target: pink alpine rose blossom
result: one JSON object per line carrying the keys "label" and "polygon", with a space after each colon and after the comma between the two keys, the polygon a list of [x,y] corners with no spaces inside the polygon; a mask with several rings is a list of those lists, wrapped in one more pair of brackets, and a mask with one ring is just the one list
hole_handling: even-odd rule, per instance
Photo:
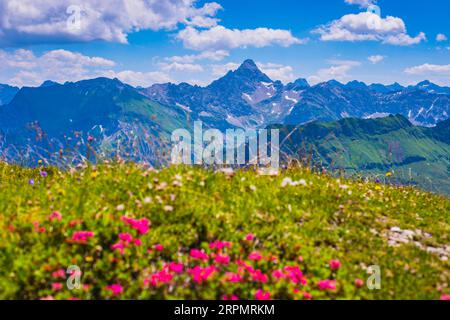
{"label": "pink alpine rose blossom", "polygon": [[354,280],[356,281],[354,282],[356,287],[360,288],[361,287],[364,285],[364,281],[361,279],[358,278]]}
{"label": "pink alpine rose blossom", "polygon": [[78,242],[85,242],[89,240],[87,239],[94,237],[94,233],[91,231],[77,231],[73,233],[72,240]]}
{"label": "pink alpine rose blossom", "polygon": [[216,264],[227,265],[230,263],[230,257],[228,255],[220,254],[221,253],[217,254],[215,258],[215,262]]}
{"label": "pink alpine rose blossom", "polygon": [[55,211],[51,213],[49,217],[50,221],[57,220],[61,221],[62,219],[62,214],[60,212],[56,211]]}
{"label": "pink alpine rose blossom", "polygon": [[250,233],[246,235],[245,238],[246,241],[253,241],[255,237],[252,233]]}
{"label": "pink alpine rose blossom", "polygon": [[317,283],[319,284],[317,284],[320,290],[331,290],[331,291],[336,289],[336,281],[332,280],[322,280]]}
{"label": "pink alpine rose blossom", "polygon": [[209,258],[208,253],[207,255],[204,251],[196,249],[192,249],[190,252],[190,257],[194,258],[194,259],[207,261]]}
{"label": "pink alpine rose blossom", "polygon": [[330,269],[331,268],[333,270],[337,270],[341,268],[341,262],[339,260],[335,259],[334,259],[329,262]]}
{"label": "pink alpine rose blossom", "polygon": [[255,299],[258,300],[270,300],[270,292],[265,292],[261,289],[259,289],[255,294]]}
{"label": "pink alpine rose blossom", "polygon": [[183,264],[175,262],[170,262],[168,265],[169,270],[176,273],[179,273],[183,272],[184,267]]}
{"label": "pink alpine rose blossom", "polygon": [[113,284],[108,286],[107,285],[107,289],[111,291],[113,295],[118,296],[116,295],[120,295],[123,291],[123,287],[119,284]]}
{"label": "pink alpine rose blossom", "polygon": [[52,288],[54,291],[58,291],[62,290],[63,286],[61,283],[52,283]]}
{"label": "pink alpine rose blossom", "polygon": [[249,256],[248,259],[254,261],[258,261],[262,259],[263,258],[260,252],[256,251],[252,252]]}

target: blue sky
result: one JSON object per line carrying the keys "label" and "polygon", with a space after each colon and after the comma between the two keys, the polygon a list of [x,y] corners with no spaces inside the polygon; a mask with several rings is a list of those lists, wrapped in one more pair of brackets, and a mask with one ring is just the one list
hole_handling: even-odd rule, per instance
{"label": "blue sky", "polygon": [[288,82],[300,77],[306,78],[313,84],[333,78],[343,82],[355,81],[410,84],[429,79],[441,85],[450,85],[450,29],[448,19],[450,2],[445,0],[418,1],[392,0],[329,0],[325,1],[301,0],[212,0],[117,0],[113,2],[96,0],[46,0],[43,5],[31,0],[0,0],[0,82],[28,86],[37,85],[47,79],[63,82],[101,76],[116,77],[133,85],[148,86],[157,82],[187,82],[205,85],[236,67],[247,58],[254,59],[271,78]]}

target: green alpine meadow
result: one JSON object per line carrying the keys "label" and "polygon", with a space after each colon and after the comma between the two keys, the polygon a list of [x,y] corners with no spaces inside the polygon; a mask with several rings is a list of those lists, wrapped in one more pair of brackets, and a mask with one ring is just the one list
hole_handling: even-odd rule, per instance
{"label": "green alpine meadow", "polygon": [[449,299],[450,264],[449,260],[450,204],[448,197],[426,192],[414,187],[403,187],[380,183],[363,178],[349,179],[302,166],[293,166],[268,175],[253,169],[232,170],[224,169],[211,170],[187,166],[174,166],[157,170],[144,165],[121,162],[107,162],[97,165],[82,165],[66,170],[43,166],[33,169],[0,163],[0,299],[248,299],[252,300],[281,299],[309,300],[314,299]]}

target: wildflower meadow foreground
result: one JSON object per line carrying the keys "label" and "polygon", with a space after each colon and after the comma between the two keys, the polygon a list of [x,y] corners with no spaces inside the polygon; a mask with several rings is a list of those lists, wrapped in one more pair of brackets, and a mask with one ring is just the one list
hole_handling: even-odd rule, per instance
{"label": "wildflower meadow foreground", "polygon": [[448,198],[424,192],[418,189],[388,186],[372,182],[340,179],[300,168],[284,171],[277,175],[261,175],[252,170],[217,172],[189,167],[173,167],[158,171],[134,164],[114,164],[78,167],[67,172],[42,166],[34,170],[0,163],[0,299],[246,299],[264,300],[275,299],[449,299],[449,268],[450,202]]}

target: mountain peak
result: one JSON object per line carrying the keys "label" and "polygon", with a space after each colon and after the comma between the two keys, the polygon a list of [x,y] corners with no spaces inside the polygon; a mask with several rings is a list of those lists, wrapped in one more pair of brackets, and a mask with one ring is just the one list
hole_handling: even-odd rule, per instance
{"label": "mountain peak", "polygon": [[[256,84],[262,82],[273,83],[273,81],[265,74],[261,71],[253,60],[247,58],[241,65],[238,69],[234,71],[230,71],[223,77],[215,81],[208,88],[224,89],[224,86],[237,88],[241,91],[245,92],[250,92],[256,88]],[[241,92],[238,94],[240,95],[243,93]]]}
{"label": "mountain peak", "polygon": [[58,85],[60,84],[56,82],[51,80],[47,80],[43,82],[40,86],[41,87],[48,87],[56,85]]}
{"label": "mountain peak", "polygon": [[253,82],[273,82],[268,76],[261,71],[253,60],[249,59],[246,59],[241,65],[233,74],[238,77],[244,79],[246,79]]}
{"label": "mountain peak", "polygon": [[259,70],[255,62],[251,59],[248,59],[244,61],[239,68],[240,69],[244,69]]}
{"label": "mountain peak", "polygon": [[425,81],[420,82],[415,86],[418,87],[427,87],[432,85],[435,86],[435,84],[434,84],[428,80],[423,80]]}

